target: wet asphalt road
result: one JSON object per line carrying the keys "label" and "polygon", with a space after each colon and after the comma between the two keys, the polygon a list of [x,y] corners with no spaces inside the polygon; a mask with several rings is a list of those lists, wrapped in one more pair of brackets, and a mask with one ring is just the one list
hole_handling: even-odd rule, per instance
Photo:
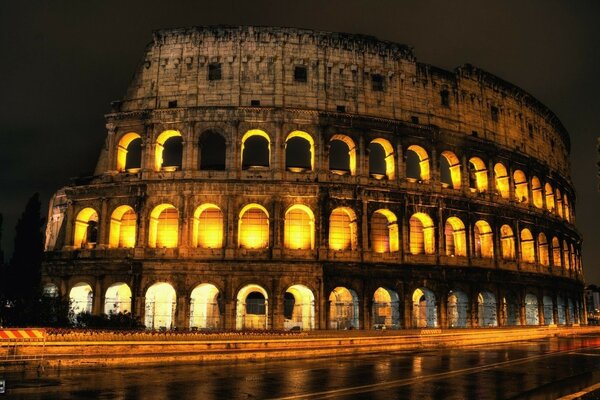
{"label": "wet asphalt road", "polygon": [[405,399],[554,399],[600,382],[600,335],[575,338],[562,338],[495,346],[482,346],[450,350],[436,350],[416,352],[396,352],[384,354],[306,360],[204,365],[186,365],[138,368],[48,371],[38,378],[35,373],[0,373],[0,378],[6,381],[6,394],[0,394],[0,399],[150,399],[199,399],[203,400],[252,399]]}

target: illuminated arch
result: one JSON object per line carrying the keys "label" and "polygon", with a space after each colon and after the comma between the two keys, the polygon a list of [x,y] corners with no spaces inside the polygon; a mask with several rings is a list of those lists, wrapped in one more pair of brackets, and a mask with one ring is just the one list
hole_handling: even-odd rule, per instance
{"label": "illuminated arch", "polygon": [[236,321],[236,329],[240,330],[245,329],[256,329],[263,330],[269,328],[268,311],[268,294],[264,288],[255,284],[250,284],[243,287],[237,294]]}
{"label": "illuminated arch", "polygon": [[169,283],[163,282],[153,284],[146,292],[145,297],[145,326],[149,329],[173,329],[176,304],[176,293],[174,288]]}
{"label": "illuminated arch", "polygon": [[177,208],[170,204],[160,204],[153,209],[150,215],[148,246],[152,248],[174,248],[178,245],[179,215]]}
{"label": "illuminated arch", "polygon": [[562,242],[563,256],[563,260],[564,268],[567,269],[572,270],[570,249],[568,244],[566,240],[563,240]]}
{"label": "illuminated arch", "polygon": [[240,248],[255,249],[263,249],[269,247],[269,214],[265,208],[258,204],[252,203],[243,207],[239,214],[238,225],[238,242]]}
{"label": "illuminated arch", "polygon": [[329,220],[329,248],[333,250],[355,250],[357,246],[357,228],[356,215],[352,209],[348,207],[338,207],[332,211]]}
{"label": "illuminated arch", "polygon": [[180,152],[174,157],[175,159],[173,163],[169,163],[170,165],[165,165],[164,156],[164,152],[167,142],[175,138],[182,138],[181,132],[174,130],[166,130],[160,134],[157,138],[155,145],[155,171],[160,171],[165,168],[181,167],[182,153]]}
{"label": "illuminated arch", "polygon": [[[429,157],[426,150],[420,146],[416,145],[412,145],[407,148],[406,155],[407,164],[406,168],[407,174],[407,178],[412,179],[424,181],[428,181],[430,178],[430,170]],[[418,161],[418,165],[413,165],[409,162],[411,158],[416,157]],[[414,173],[410,171],[414,169]]]}
{"label": "illuminated arch", "polygon": [[461,166],[460,161],[454,153],[450,151],[442,151],[440,158],[440,176],[442,183],[446,184],[454,189],[460,189],[461,185]]}
{"label": "illuminated arch", "polygon": [[[356,153],[356,146],[353,140],[349,136],[340,134],[336,134],[331,137],[330,141],[329,160],[329,170],[335,173],[343,174],[349,171],[352,176],[356,175],[356,164],[357,160]],[[345,165],[336,166],[332,164],[332,146],[334,141],[338,141],[344,144],[347,148],[347,154],[348,158],[347,162],[344,160],[340,160],[340,163]]]}
{"label": "illuminated arch", "polygon": [[553,266],[561,268],[563,267],[561,249],[559,240],[555,235],[552,240],[552,254]]}
{"label": "illuminated arch", "polygon": [[493,234],[490,224],[483,220],[480,220],[475,223],[474,230],[474,238],[475,242],[474,245],[475,257],[488,258],[492,258],[494,253]]}
{"label": "illuminated arch", "polygon": [[514,185],[515,191],[516,200],[520,203],[528,203],[529,201],[528,185],[527,178],[524,172],[520,170],[515,170],[513,174]]}
{"label": "illuminated arch", "polygon": [[433,328],[437,327],[437,309],[435,296],[433,292],[426,288],[419,288],[414,291],[412,296],[413,308],[412,315],[413,327],[418,328]]}
{"label": "illuminated arch", "polygon": [[196,208],[194,213],[193,226],[192,245],[195,247],[217,249],[222,248],[223,242],[223,214],[220,208],[214,204],[206,203]]}
{"label": "illuminated arch", "polygon": [[533,176],[531,181],[532,191],[533,203],[535,207],[539,208],[543,208],[543,193],[541,184],[539,179],[535,176]]}
{"label": "illuminated arch", "polygon": [[411,254],[435,254],[435,244],[434,233],[435,229],[431,217],[424,213],[419,212],[411,215],[409,222],[409,240],[410,238],[409,246]]}
{"label": "illuminated arch", "polygon": [[[295,171],[295,169],[300,169],[305,170],[314,171],[315,167],[314,159],[315,155],[315,145],[314,140],[311,135],[303,131],[294,131],[289,134],[285,140],[286,158],[286,168],[289,170]],[[308,144],[308,154],[293,154],[290,152],[294,151],[294,153],[305,152],[300,146],[293,146],[291,140],[301,141]],[[292,163],[290,159],[292,156],[301,158],[302,160],[297,161],[296,163]]]}
{"label": "illuminated arch", "polygon": [[131,248],[135,247],[136,241],[136,214],[132,207],[127,205],[123,205],[116,208],[112,213],[110,222],[109,245],[110,248]]}
{"label": "illuminated arch", "polygon": [[556,212],[558,216],[563,217],[563,202],[562,195],[560,189],[559,190],[557,187],[555,196]]}
{"label": "illuminated arch", "polygon": [[563,196],[564,212],[564,218],[568,221],[570,222],[571,220],[571,210],[569,202],[569,198],[566,194]]}
{"label": "illuminated arch", "polygon": [[79,248],[89,246],[95,246],[98,238],[98,213],[92,208],[87,207],[81,210],[77,215],[75,219],[75,224],[73,244],[75,248]]}
{"label": "illuminated arch", "polygon": [[128,157],[128,152],[134,149],[130,149],[130,146],[141,146],[141,136],[133,131],[122,136],[118,143],[117,148],[117,171],[122,172],[128,169],[133,168],[140,168],[141,166],[139,160],[135,160],[135,164],[131,158],[132,157]]}
{"label": "illuminated arch", "polygon": [[[264,131],[257,129],[246,131],[241,140],[241,161],[242,169],[247,169],[253,167],[270,167],[271,149],[271,143],[269,135]],[[249,149],[258,154],[252,154],[257,157],[257,160],[249,160],[246,153]],[[266,140],[266,145],[259,140],[254,143],[247,144],[248,139],[255,139],[260,138]]]}
{"label": "illuminated arch", "polygon": [[521,231],[520,238],[520,243],[521,259],[522,261],[531,263],[535,262],[535,245],[532,234],[529,229],[526,228]]}
{"label": "illuminated arch", "polygon": [[549,266],[549,255],[548,242],[546,236],[542,231],[538,236],[538,251],[539,263],[544,266]]}
{"label": "illuminated arch", "polygon": [[108,314],[131,313],[131,303],[132,293],[130,288],[126,283],[121,282],[111,285],[106,291],[104,309],[104,314]]}
{"label": "illuminated arch", "polygon": [[512,228],[508,225],[502,225],[500,230],[501,238],[502,254],[502,258],[508,260],[515,260],[515,237]]}
{"label": "illuminated arch", "polygon": [[[369,169],[371,176],[375,176],[380,172],[375,168],[377,164],[382,163],[385,167],[385,175],[387,179],[391,180],[395,178],[395,167],[394,152],[393,147],[389,141],[385,139],[381,138],[376,138],[370,142],[369,147],[370,150],[369,155]],[[375,145],[380,147],[383,158],[379,160],[375,158],[376,152],[374,149]]]}
{"label": "illuminated arch", "polygon": [[484,162],[481,158],[477,157],[473,157],[469,159],[469,182],[470,188],[475,189],[480,193],[487,192],[488,188],[488,176],[486,166]]}
{"label": "illuminated arch", "polygon": [[446,252],[446,256],[457,256],[462,257],[466,256],[466,242],[465,225],[458,217],[449,217],[446,221],[444,232]]}
{"label": "illuminated arch", "polygon": [[497,311],[496,296],[492,292],[488,291],[483,291],[478,294],[478,323],[479,327],[495,327],[498,325],[497,318]]}
{"label": "illuminated arch", "polygon": [[284,247],[290,249],[302,249],[306,250],[310,249],[314,249],[315,245],[314,224],[314,216],[312,211],[308,206],[297,204],[288,208],[285,214],[284,229]]}
{"label": "illuminated arch", "polygon": [[289,287],[284,294],[284,328],[287,330],[292,329],[311,330],[315,328],[315,299],[314,295],[310,289],[303,285],[296,284]]}
{"label": "illuminated arch", "polygon": [[195,287],[191,293],[190,298],[190,307],[189,326],[190,328],[205,329],[218,329],[220,326],[220,292],[213,284],[204,283]]}
{"label": "illuminated arch", "polygon": [[544,187],[545,196],[546,202],[546,209],[551,212],[554,213],[556,212],[555,205],[555,198],[553,189],[550,183],[546,183]]}
{"label": "illuminated arch", "polygon": [[394,252],[399,250],[399,237],[397,219],[394,213],[386,209],[379,209],[373,213],[371,220],[370,232],[371,234],[371,246],[373,250],[378,253]]}
{"label": "illuminated arch", "polygon": [[497,163],[494,167],[494,177],[496,189],[502,198],[508,199],[510,195],[509,182],[509,178],[507,170],[505,166],[501,163]]}
{"label": "illuminated arch", "polygon": [[447,300],[447,306],[448,326],[451,328],[466,328],[467,324],[468,296],[464,292],[460,290],[451,290],[448,295]]}
{"label": "illuminated arch", "polygon": [[379,287],[374,293],[373,297],[372,316],[372,325],[376,328],[390,328],[392,329],[400,327],[399,296],[395,291],[384,287]]}
{"label": "illuminated arch", "polygon": [[72,287],[69,293],[70,306],[70,310],[74,318],[77,314],[85,313],[92,313],[93,295],[93,291],[90,285],[84,282],[79,282]]}
{"label": "illuminated arch", "polygon": [[344,287],[336,287],[330,294],[329,298],[330,314],[330,328],[339,330],[346,329],[359,329],[359,305],[357,293],[352,290]]}

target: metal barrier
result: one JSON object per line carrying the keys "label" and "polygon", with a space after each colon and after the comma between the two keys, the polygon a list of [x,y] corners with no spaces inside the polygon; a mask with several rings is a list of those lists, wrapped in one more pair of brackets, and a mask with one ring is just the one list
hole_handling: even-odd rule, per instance
{"label": "metal barrier", "polygon": [[[5,362],[32,361],[43,361],[45,351],[46,331],[43,329],[0,329],[0,363]],[[33,342],[42,342],[42,350],[33,354],[24,354],[20,351],[20,347]]]}

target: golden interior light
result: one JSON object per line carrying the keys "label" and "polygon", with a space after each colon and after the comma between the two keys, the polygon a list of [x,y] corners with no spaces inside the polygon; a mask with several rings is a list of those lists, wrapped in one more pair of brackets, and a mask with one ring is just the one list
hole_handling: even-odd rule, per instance
{"label": "golden interior light", "polygon": [[515,191],[515,195],[518,202],[527,203],[529,202],[529,190],[528,186],[527,179],[523,171],[519,170],[515,170],[513,176]]}
{"label": "golden interior light", "polygon": [[291,320],[298,324],[303,330],[309,330],[314,329],[314,303],[315,301],[314,296],[311,290],[305,286],[296,284],[288,288],[285,292],[292,294],[294,298],[294,306],[292,311]]}
{"label": "golden interior light", "polygon": [[435,252],[434,230],[433,221],[427,214],[418,212],[412,215],[409,221],[409,236],[410,234],[409,249],[412,254],[434,254]]}
{"label": "golden interior light", "polygon": [[399,251],[399,240],[397,219],[394,213],[386,209],[381,209],[374,212],[371,221],[371,244],[373,251],[380,253]]}
{"label": "golden interior light", "polygon": [[384,149],[385,155],[386,175],[389,180],[395,179],[395,168],[394,151],[393,147],[389,141],[382,138],[378,138],[371,141],[371,143],[375,143],[380,145]]}
{"label": "golden interior light", "polygon": [[451,256],[466,256],[466,242],[465,227],[463,222],[459,218],[455,217],[451,217],[447,219],[445,226],[446,255]]}
{"label": "golden interior light", "polygon": [[532,198],[534,206],[538,208],[543,208],[543,198],[542,187],[539,179],[535,176],[533,176],[531,182],[532,194]]}
{"label": "golden interior light", "polygon": [[559,241],[557,237],[554,237],[552,240],[553,263],[554,267],[562,267],[561,250]]}
{"label": "golden interior light", "polygon": [[538,251],[539,263],[544,266],[548,266],[549,264],[549,252],[547,239],[545,234],[543,232],[538,235]]}
{"label": "golden interior light", "polygon": [[509,177],[505,166],[501,163],[497,163],[494,167],[494,173],[495,185],[498,192],[502,198],[509,198],[510,194],[509,185]]}
{"label": "golden interior light", "polygon": [[507,225],[502,225],[500,232],[501,234],[502,256],[503,259],[512,260],[515,258],[515,239],[513,231],[511,227]]}
{"label": "golden interior light", "polygon": [[450,151],[445,151],[441,153],[441,157],[445,158],[448,163],[449,167],[449,171],[452,184],[453,189],[460,189],[461,185],[461,168],[460,161],[454,153]]}
{"label": "golden interior light", "polygon": [[173,324],[173,318],[176,306],[176,293],[173,287],[169,283],[161,282],[153,285],[146,291],[145,302],[145,308],[146,312],[145,317],[145,325],[147,328],[156,329],[163,328],[170,329]]}
{"label": "golden interior light", "polygon": [[357,239],[356,236],[356,217],[353,211],[347,207],[340,207],[333,210],[330,216],[329,225],[329,248],[336,251],[343,250],[351,250],[355,249]]}
{"label": "golden interior light", "polygon": [[97,225],[98,221],[98,216],[97,212],[93,209],[88,207],[81,210],[77,215],[75,220],[75,224],[73,244],[75,248],[80,248],[93,239],[89,237],[91,224],[90,223]]}
{"label": "golden interior light", "polygon": [[552,186],[548,183],[546,183],[544,187],[545,196],[546,200],[546,209],[551,212],[555,212],[555,207],[554,194]]}
{"label": "golden interior light", "polygon": [[244,207],[240,213],[238,228],[238,233],[239,245],[241,248],[258,249],[268,248],[269,244],[269,218],[267,210],[259,204],[249,204]]}
{"label": "golden interior light", "polygon": [[475,223],[474,233],[475,243],[475,256],[485,258],[492,258],[494,253],[493,237],[493,233],[489,224],[486,221],[480,220]]}
{"label": "golden interior light", "polygon": [[136,214],[130,206],[124,205],[116,208],[113,212],[111,217],[109,237],[109,248],[131,248],[135,247],[136,239]]}
{"label": "golden interior light", "polygon": [[557,214],[561,217],[563,217],[563,202],[562,195],[559,189],[557,187],[555,196],[556,210]]}
{"label": "golden interior light", "polygon": [[85,312],[89,313],[92,311],[93,291],[90,285],[83,282],[79,282],[73,286],[69,293],[70,308],[74,315]]}
{"label": "golden interior light", "polygon": [[166,130],[160,134],[157,138],[155,145],[155,171],[160,171],[163,165],[163,159],[164,145],[167,140],[173,137],[180,137],[182,136],[180,132],[175,130]]}
{"label": "golden interior light", "polygon": [[566,220],[570,222],[571,220],[571,210],[568,199],[568,197],[566,194],[563,196],[564,212],[564,216]]}
{"label": "golden interior light", "polygon": [[127,284],[123,283],[115,283],[108,288],[106,292],[105,297],[104,313],[108,315],[108,314],[113,313],[131,313],[131,299],[132,295],[131,290]]}
{"label": "golden interior light", "polygon": [[219,207],[213,204],[204,204],[197,208],[194,214],[193,229],[193,246],[203,248],[214,248],[212,249],[222,248],[223,242],[223,214]]}
{"label": "golden interior light", "polygon": [[270,166],[271,150],[271,143],[269,135],[265,132],[261,130],[257,129],[253,129],[246,132],[243,136],[241,140],[241,149],[240,153],[241,161],[241,165],[244,165],[244,156],[245,144],[248,138],[255,136],[259,136],[266,139],[268,148],[269,156],[269,164]]}
{"label": "golden interior light", "polygon": [[571,258],[568,244],[567,244],[566,240],[563,240],[562,244],[563,248],[563,260],[564,268],[566,269],[570,269],[572,268],[571,263]]}
{"label": "golden interior light", "polygon": [[218,301],[219,291],[214,285],[205,283],[195,287],[190,296],[190,313],[189,324],[190,328],[214,329],[219,327],[220,318],[220,314]]}
{"label": "golden interior light", "polygon": [[285,215],[284,230],[284,247],[290,249],[314,249],[314,217],[311,210],[307,206],[301,205],[292,205],[287,211]]}
{"label": "golden interior light", "polygon": [[340,134],[336,134],[331,137],[330,142],[336,140],[340,141],[346,144],[348,148],[349,162],[348,168],[352,176],[356,175],[356,167],[357,161],[356,150],[356,146],[353,140],[349,136]]}
{"label": "golden interior light", "polygon": [[420,179],[423,181],[430,181],[430,168],[429,157],[426,150],[420,146],[416,145],[412,145],[407,148],[407,151],[412,151],[417,155],[419,159]]}
{"label": "golden interior light", "polygon": [[130,132],[122,136],[118,143],[117,148],[117,171],[122,172],[126,170],[127,160],[128,148],[132,141],[136,139],[140,139],[141,137],[140,135],[134,132]]}
{"label": "golden interior light", "polygon": [[[254,284],[249,284],[240,289],[237,295],[236,318],[236,329],[268,329],[268,325],[269,299],[266,290],[261,286]],[[259,293],[264,299],[264,308],[261,310],[259,309],[263,307],[259,307],[254,311],[262,311],[259,313],[248,313],[247,302],[248,304],[248,296],[254,293]]]}
{"label": "golden interior light", "polygon": [[149,228],[149,237],[148,246],[154,248],[175,248],[178,244],[178,231],[179,227],[178,220],[179,214],[177,209],[173,206],[169,204],[162,204],[155,207],[151,213]]}
{"label": "golden interior light", "polygon": [[522,261],[531,263],[535,262],[535,246],[533,238],[531,232],[527,229],[523,229],[520,236],[521,242],[521,247],[520,245],[521,253],[521,257]]}
{"label": "golden interior light", "polygon": [[488,176],[486,167],[484,162],[478,157],[472,157],[469,161],[470,166],[471,164],[472,171],[474,174],[475,182],[477,191],[481,193],[488,191]]}

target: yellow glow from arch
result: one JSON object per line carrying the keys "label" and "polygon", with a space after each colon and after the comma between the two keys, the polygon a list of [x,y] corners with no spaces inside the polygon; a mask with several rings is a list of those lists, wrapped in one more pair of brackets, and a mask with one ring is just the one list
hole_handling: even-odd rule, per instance
{"label": "yellow glow from arch", "polygon": [[258,204],[248,204],[240,211],[238,223],[238,239],[239,247],[251,249],[261,249],[268,248],[269,244],[269,215],[266,209],[262,206]]}
{"label": "yellow glow from arch", "polygon": [[180,132],[175,130],[166,130],[160,134],[157,138],[155,145],[155,171],[160,171],[162,167],[163,163],[163,159],[164,145],[167,140],[173,137],[180,137],[182,136]]}
{"label": "yellow glow from arch", "polygon": [[356,146],[353,140],[348,136],[340,134],[336,134],[331,137],[330,142],[336,140],[340,141],[346,144],[348,148],[350,174],[353,176],[356,175],[356,164],[357,160],[356,153]]}
{"label": "yellow glow from arch", "polygon": [[394,213],[386,209],[380,209],[375,211],[371,220],[371,242],[373,251],[379,253],[394,252],[399,250],[399,240],[397,219]]}
{"label": "yellow glow from arch", "polygon": [[434,228],[432,219],[425,213],[418,212],[412,215],[409,221],[409,237],[410,239],[409,246],[411,254],[434,254],[435,252]]}
{"label": "yellow glow from arch", "polygon": [[556,211],[555,208],[554,194],[552,186],[548,183],[546,183],[544,187],[545,196],[546,200],[546,209],[549,211],[554,213]]}
{"label": "yellow glow from arch", "polygon": [[561,250],[559,241],[557,237],[554,237],[552,240],[553,263],[554,267],[562,267],[562,265]]}
{"label": "yellow glow from arch", "polygon": [[528,185],[526,176],[523,171],[519,170],[515,170],[513,174],[514,183],[516,200],[522,203],[528,203],[529,201]]}
{"label": "yellow glow from arch", "polygon": [[451,178],[452,184],[453,189],[460,189],[461,185],[461,167],[460,162],[456,155],[452,152],[448,151],[441,152],[441,154],[447,161],[449,165],[449,170]]}
{"label": "yellow glow from arch", "polygon": [[203,248],[214,248],[212,249],[222,248],[223,242],[223,214],[219,207],[213,204],[208,203],[202,205],[197,208],[194,214],[193,227],[193,246]]}
{"label": "yellow glow from arch", "polygon": [[285,213],[284,232],[284,247],[290,249],[314,249],[314,216],[311,209],[304,205],[297,204],[290,207]]}
{"label": "yellow glow from arch", "polygon": [[286,145],[287,147],[287,142],[291,139],[296,137],[301,138],[309,142],[310,148],[310,157],[311,171],[314,171],[314,167],[315,147],[314,140],[311,135],[306,132],[302,131],[294,131],[289,134],[285,140]]}
{"label": "yellow glow from arch", "polygon": [[492,258],[494,253],[493,234],[490,226],[485,220],[480,220],[475,223],[475,253],[476,257],[488,258]]}
{"label": "yellow glow from arch", "polygon": [[106,292],[105,297],[104,313],[109,314],[110,312],[115,313],[131,313],[131,299],[132,295],[131,290],[127,284],[123,283],[115,283],[108,288]]}
{"label": "yellow glow from arch", "polygon": [[545,234],[541,232],[538,236],[538,247],[539,263],[544,266],[548,266],[549,264],[549,252],[547,239]]}
{"label": "yellow glow from arch", "polygon": [[121,172],[125,171],[127,158],[128,148],[131,142],[136,139],[141,139],[140,135],[134,132],[130,132],[122,136],[118,143],[117,150],[117,171]]}
{"label": "yellow glow from arch", "polygon": [[466,240],[465,227],[463,222],[459,218],[455,217],[451,217],[447,219],[445,228],[446,248],[446,255],[451,256],[466,256]]}
{"label": "yellow glow from arch", "polygon": [[521,257],[522,261],[531,263],[535,262],[535,246],[533,238],[531,232],[527,229],[523,229],[520,236],[521,242]]}
{"label": "yellow glow from arch", "polygon": [[241,151],[240,153],[241,165],[243,165],[244,154],[245,144],[246,140],[253,136],[258,136],[262,137],[267,140],[269,157],[269,165],[271,165],[270,161],[271,159],[271,143],[269,135],[265,132],[261,130],[257,129],[253,129],[246,132],[243,136],[241,140]]}
{"label": "yellow glow from arch", "polygon": [[420,161],[419,163],[421,180],[426,181],[430,181],[430,171],[429,158],[426,150],[420,146],[416,145],[412,145],[407,148],[407,151],[413,151],[418,157]]}
{"label": "yellow glow from arch", "polygon": [[76,315],[85,312],[92,312],[93,291],[90,285],[83,282],[79,282],[73,286],[69,293],[70,307],[71,311]]}
{"label": "yellow glow from arch", "polygon": [[488,191],[488,176],[486,167],[484,162],[478,157],[473,157],[469,159],[469,163],[473,166],[475,176],[476,184],[477,191],[481,193]]}
{"label": "yellow glow from arch", "polygon": [[502,253],[502,258],[504,259],[511,260],[515,258],[515,239],[513,231],[511,227],[507,225],[502,225],[500,231],[501,235]]}
{"label": "yellow glow from arch", "polygon": [[315,299],[311,290],[304,285],[296,284],[289,287],[286,291],[294,296],[295,303],[294,306],[291,320],[294,321],[300,322],[302,330],[309,330],[314,329],[314,305]]}
{"label": "yellow glow from arch", "polygon": [[80,248],[87,243],[90,238],[88,238],[88,228],[90,222],[98,222],[98,216],[97,212],[93,209],[88,207],[81,210],[77,215],[75,220],[75,224],[74,237],[73,244],[75,248]]}
{"label": "yellow glow from arch", "polygon": [[340,207],[333,210],[330,216],[329,223],[329,248],[336,251],[343,250],[353,250],[356,248],[357,240],[357,231],[356,216],[353,210],[347,207]]}
{"label": "yellow glow from arch", "polygon": [[148,246],[152,248],[175,248],[178,244],[178,232],[179,226],[178,222],[179,214],[177,209],[172,204],[162,204],[155,207],[151,213],[149,228],[149,237]]}
{"label": "yellow glow from arch", "polygon": [[561,193],[560,189],[557,188],[556,191],[555,199],[556,207],[557,214],[561,217],[563,217],[563,202]]}
{"label": "yellow glow from arch", "polygon": [[145,299],[146,316],[145,314],[145,327],[153,329],[164,328],[168,329],[172,328],[174,315],[176,306],[176,293],[174,288],[169,283],[163,282],[153,284],[146,292]]}
{"label": "yellow glow from arch", "polygon": [[501,163],[497,163],[494,167],[495,182],[496,188],[502,198],[509,198],[510,194],[509,187],[509,177],[505,166]]}
{"label": "yellow glow from arch", "polygon": [[384,149],[385,155],[386,173],[387,179],[391,180],[395,178],[395,168],[394,151],[393,147],[389,141],[382,138],[378,138],[371,141],[371,143],[375,143],[380,145]]}
{"label": "yellow glow from arch", "polygon": [[543,208],[543,197],[541,184],[539,179],[535,176],[533,176],[531,181],[532,191],[533,203],[535,207],[539,208]]}
{"label": "yellow glow from arch", "polygon": [[109,248],[131,248],[135,247],[136,237],[136,215],[131,206],[123,205],[116,208],[113,212],[111,217],[109,239]]}
{"label": "yellow glow from arch", "polygon": [[204,329],[209,328],[219,328],[220,314],[218,302],[219,291],[213,284],[204,283],[195,287],[190,296],[190,315],[189,324],[190,328],[200,328]]}

